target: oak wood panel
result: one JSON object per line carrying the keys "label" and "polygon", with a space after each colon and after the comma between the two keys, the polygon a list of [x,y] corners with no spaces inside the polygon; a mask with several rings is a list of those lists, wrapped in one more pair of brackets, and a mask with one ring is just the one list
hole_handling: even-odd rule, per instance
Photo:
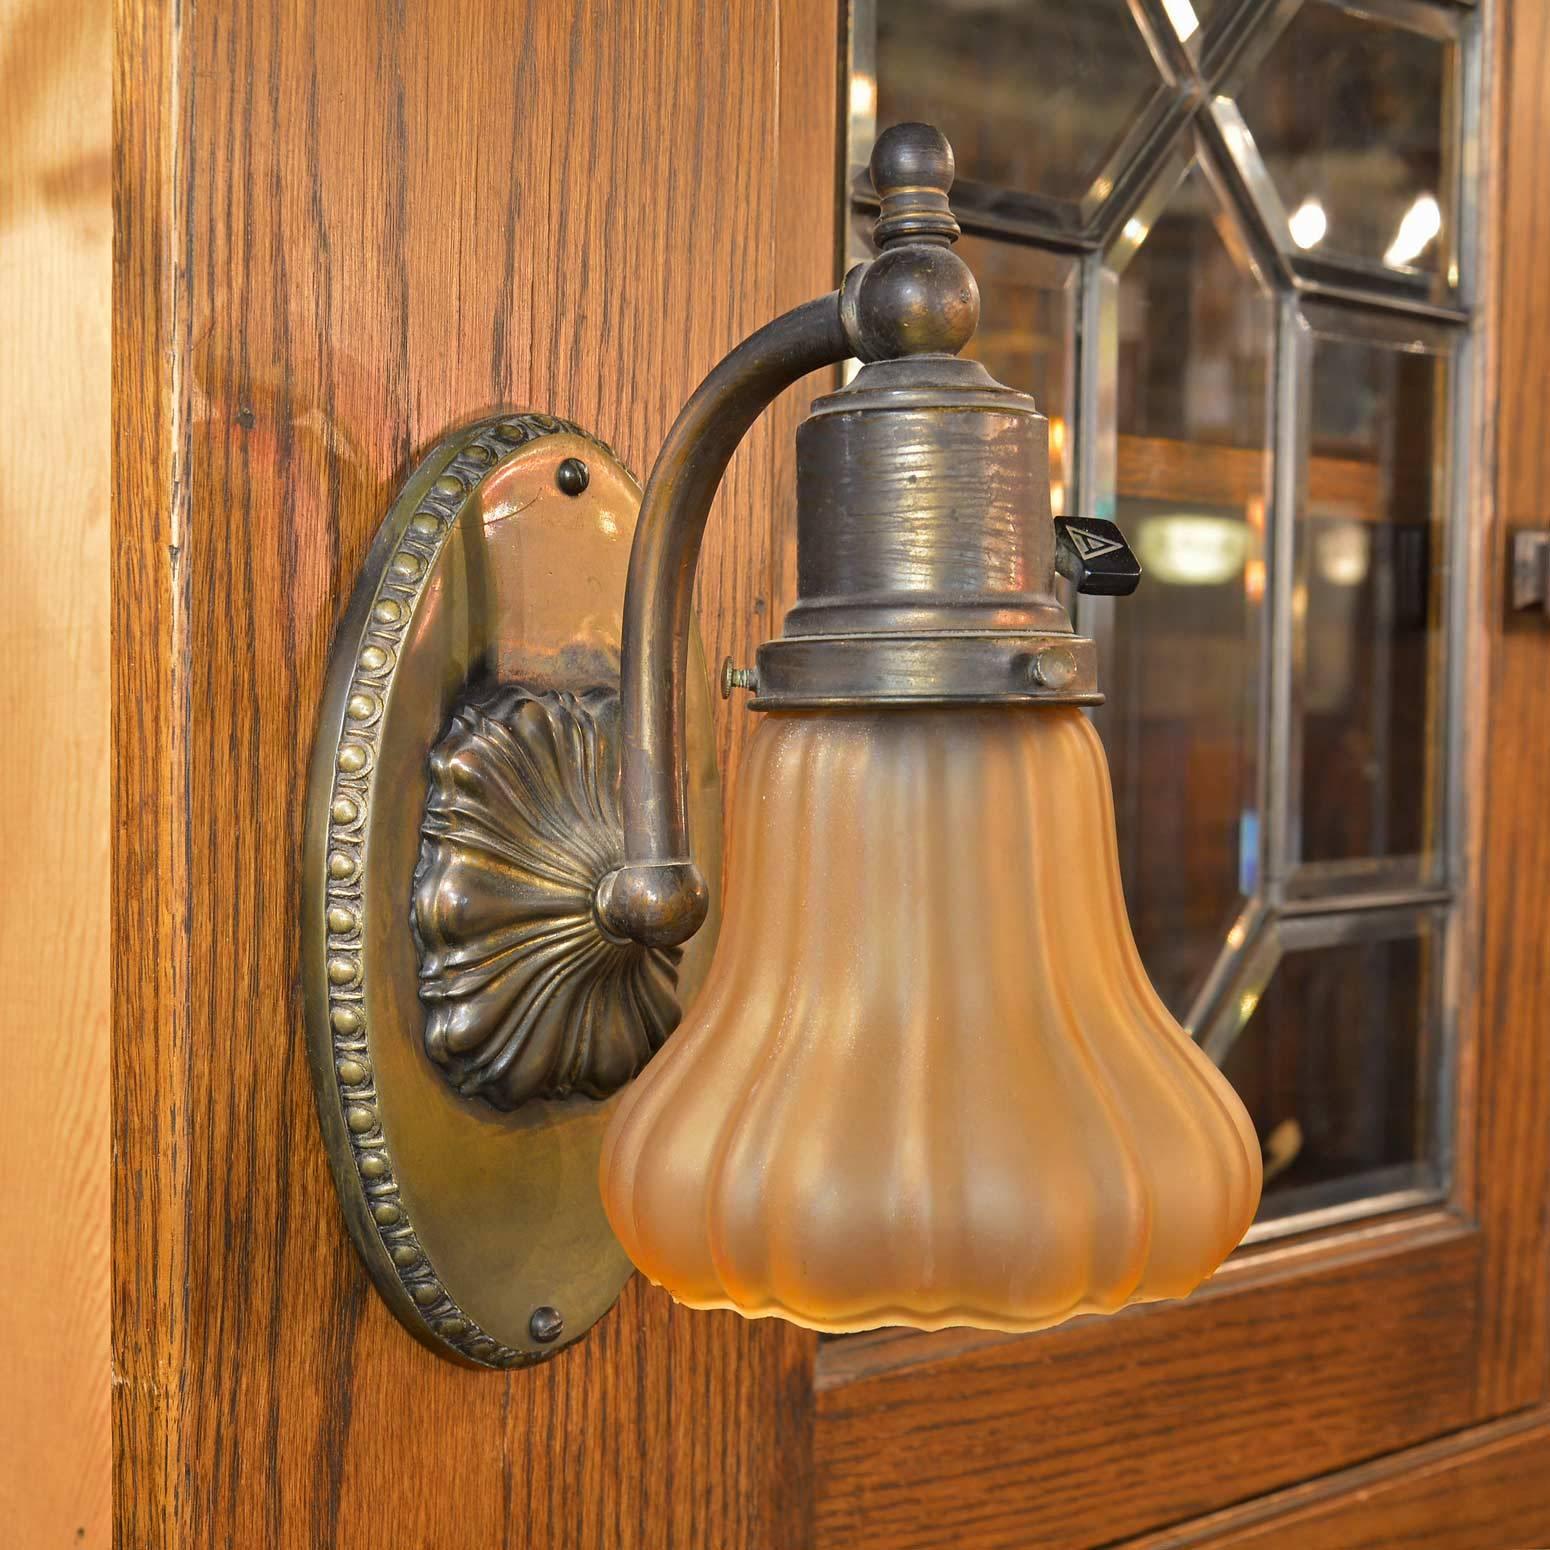
{"label": "oak wood panel", "polygon": [[1108,1319],[1084,1319],[1045,1334],[960,1348],[939,1361],[921,1361],[904,1340],[878,1350],[882,1370],[831,1384],[820,1366],[815,1446],[817,1544],[824,1550],[956,1546],[960,1550],[1104,1543],[1395,1449],[1468,1423],[1471,1413],[1479,1241],[1467,1227],[1438,1228],[1361,1241],[1345,1264],[1314,1260],[1302,1267],[1205,1290],[1186,1302],[1139,1309]]}
{"label": "oak wood panel", "polygon": [[11,733],[0,773],[0,852],[6,857],[0,980],[5,990],[6,1077],[0,1091],[0,1239],[12,1248],[0,1290],[0,1524],[9,1545],[107,1547],[110,1485],[108,946],[108,777],[102,750],[108,716],[108,350],[111,228],[108,7],[103,0],[0,0],[0,562],[7,595],[0,616],[0,721]]}
{"label": "oak wood panel", "polygon": [[1503,587],[1511,528],[1550,525],[1550,438],[1546,434],[1546,405],[1550,403],[1550,288],[1545,281],[1546,252],[1550,250],[1550,0],[1514,0],[1497,8],[1501,116],[1498,143],[1492,331],[1495,351],[1495,506],[1498,519],[1488,543],[1487,618],[1493,637],[1484,754],[1484,841],[1480,877],[1483,923],[1475,1060],[1479,1120],[1474,1159],[1480,1216],[1487,1228],[1479,1402],[1482,1415],[1535,1403],[1550,1395],[1550,1125],[1550,955],[1545,951],[1544,924],[1550,915],[1550,719],[1545,692],[1550,679],[1550,633],[1541,620],[1507,620]]}
{"label": "oak wood panel", "polygon": [[172,417],[174,340],[187,311],[176,307],[170,201],[172,170],[170,112],[175,66],[172,34],[159,7],[118,1],[114,37],[112,457],[112,869],[112,1128],[114,1145],[112,1271],[114,1524],[116,1543],[158,1548],[175,1544],[174,1510],[180,1473],[175,1446],[180,1417],[185,1245],[177,1225],[188,1212],[181,1087],[188,1059],[187,980],[186,853],[173,812],[180,803],[185,607],[178,547],[186,522],[186,491],[173,472],[181,465],[180,426]]}
{"label": "oak wood panel", "polygon": [[1198,1521],[1127,1543],[1126,1550],[1227,1550],[1293,1547],[1297,1550],[1477,1550],[1550,1545],[1550,1418],[1542,1409],[1462,1432]]}
{"label": "oak wood panel", "polygon": [[[329,637],[396,480],[444,426],[500,403],[557,411],[596,430],[642,473],[679,404],[717,357],[779,307],[833,283],[833,150],[803,121],[832,103],[834,0],[726,4],[469,0],[455,8],[260,0],[188,8],[161,0],[119,0],[114,615],[117,990],[115,994],[117,1521],[125,1545],[415,1546],[800,1546],[808,1536],[804,1476],[813,1338],[777,1323],[681,1312],[637,1281],[586,1344],[543,1370],[504,1377],[453,1369],[409,1340],[369,1289],[340,1225],[315,1125],[300,1026],[296,918],[304,770]],[[734,463],[707,544],[699,602],[710,651],[746,657],[772,612],[782,509],[768,495],[789,454],[795,398],[763,424]],[[735,758],[743,713],[729,709],[720,735]]]}

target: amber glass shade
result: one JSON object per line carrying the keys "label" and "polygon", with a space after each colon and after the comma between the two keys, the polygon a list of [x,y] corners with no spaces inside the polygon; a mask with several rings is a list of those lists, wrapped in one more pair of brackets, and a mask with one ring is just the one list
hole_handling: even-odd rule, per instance
{"label": "amber glass shade", "polygon": [[738,789],[722,936],[706,986],[679,1030],[622,1098],[605,1139],[600,1177],[609,1220],[636,1266],[685,1304],[788,1319],[824,1331],[851,1331],[891,1324],[1031,1330],[1083,1313],[1187,1294],[1217,1267],[1249,1227],[1260,1194],[1260,1152],[1248,1117],[1229,1085],[1168,1014],[1146,977],[1129,930],[1119,878],[1109,777],[1100,741],[1075,707],[963,707],[766,714],[752,738]]}

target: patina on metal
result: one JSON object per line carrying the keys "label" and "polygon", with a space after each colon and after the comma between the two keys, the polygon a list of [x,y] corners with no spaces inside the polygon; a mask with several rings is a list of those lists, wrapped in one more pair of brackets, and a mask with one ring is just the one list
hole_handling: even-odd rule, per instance
{"label": "patina on metal", "polygon": [[[978,363],[934,354],[883,360],[863,367],[849,387],[818,400],[798,432],[798,597],[779,638],[760,647],[756,710],[891,703],[1097,702],[1096,663],[1091,643],[1076,636],[1054,592],[1055,532],[1050,519],[1047,423],[1028,396],[1000,387]],[[1058,686],[1033,670],[1036,660],[1059,645],[1075,668]]]}
{"label": "patina on metal", "polygon": [[750,336],[715,368],[680,412],[661,449],[646,488],[631,558],[623,621],[621,691],[623,710],[622,797],[627,863],[604,880],[598,894],[598,913],[614,934],[656,947],[684,943],[698,931],[709,906],[709,891],[690,850],[682,761],[685,731],[686,657],[683,649],[692,621],[694,575],[710,507],[732,455],[761,412],[786,388],[818,368],[845,358],[850,351],[835,294],[798,307]]}
{"label": "patina on metal", "polygon": [[681,765],[684,649],[699,545],[712,500],[731,453],[763,408],[800,376],[853,355],[865,363],[850,385],[817,401],[798,433],[798,598],[778,638],[759,647],[756,668],[725,674],[722,687],[752,687],[754,709],[935,704],[1089,704],[1099,702],[1093,642],[1076,635],[1053,590],[1057,564],[1085,591],[1133,590],[1140,570],[1114,524],[1088,521],[1056,527],[1049,512],[1048,425],[1031,398],[999,385],[977,363],[956,359],[978,326],[979,298],[973,275],[952,247],[960,232],[947,200],[954,173],[951,146],[930,126],[905,123],[879,137],[870,167],[880,206],[875,235],[881,256],[852,270],[840,290],[789,312],[738,347],[707,378],[675,423],[647,485],[625,601],[622,784],[627,860],[598,889],[598,913],[614,934],[659,947],[689,940],[709,898],[688,846]]}
{"label": "patina on metal", "polygon": [[[414,878],[412,923],[420,953],[419,992],[426,1009],[425,1048],[458,1092],[511,1111],[534,1099],[611,1096],[640,1071],[680,1020],[677,986],[681,948],[651,948],[606,934],[593,909],[596,886],[623,858],[618,762],[619,702],[615,689],[536,690],[519,683],[479,685],[459,703],[446,733],[429,756],[430,781]],[[565,490],[568,460],[560,465],[560,489]]]}
{"label": "patina on metal", "polygon": [[[609,1094],[648,1058],[704,978],[716,922],[684,950],[646,948],[605,934],[591,907],[598,880],[624,856],[618,789],[618,631],[639,487],[606,447],[569,421],[512,413],[469,424],[445,438],[410,476],[378,534],[336,638],[311,768],[304,863],[303,970],[308,1044],[322,1129],[350,1233],[381,1294],[413,1334],[446,1357],[502,1369],[545,1359],[580,1337],[611,1306],[632,1270],[603,1215],[595,1177]],[[720,809],[707,675],[691,640],[684,744],[692,766],[687,797],[708,871],[719,872]]]}
{"label": "patina on metal", "polygon": [[322,1126],[349,1227],[381,1293],[417,1337],[454,1359],[502,1369],[542,1360],[581,1336],[613,1303],[631,1269],[604,1219],[595,1173],[609,1099],[659,1048],[703,978],[713,946],[721,816],[706,677],[691,614],[695,571],[709,509],[734,451],[762,411],[800,377],[855,355],[865,364],[849,386],[819,399],[798,433],[798,600],[753,669],[725,664],[721,690],[752,689],[752,708],[1091,703],[1098,699],[1093,643],[1075,634],[1053,588],[1057,568],[1090,591],[1129,591],[1140,572],[1113,524],[1050,518],[1047,423],[1033,402],[957,356],[978,325],[979,291],[953,245],[952,150],[934,129],[904,124],[882,135],[872,158],[881,256],[851,271],[840,290],[796,308],[752,335],[713,370],[673,424],[643,496],[607,447],[568,422],[541,415],[500,415],[453,432],[415,470],[380,530],[335,643],[310,780],[303,921],[308,1038]]}

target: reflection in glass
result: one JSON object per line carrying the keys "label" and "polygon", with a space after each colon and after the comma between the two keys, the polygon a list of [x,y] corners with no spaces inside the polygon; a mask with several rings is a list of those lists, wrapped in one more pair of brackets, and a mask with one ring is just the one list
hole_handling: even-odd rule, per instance
{"label": "reflection in glass", "polygon": [[[1373,1192],[1381,1173],[1390,1187],[1431,1181],[1423,1169],[1433,1152],[1431,1073],[1435,1051],[1432,1027],[1438,935],[1427,922],[1419,934],[1331,943],[1284,952],[1221,1066],[1251,1114],[1265,1156],[1264,1217],[1311,1205],[1304,1192],[1320,1189],[1322,1196]],[[1413,917],[1397,927],[1375,924],[1377,930],[1413,930]],[[1319,929],[1338,932],[1342,927],[1320,923]]]}
{"label": "reflection in glass", "polygon": [[1439,239],[1453,214],[1443,138],[1449,76],[1449,43],[1348,12],[1319,0],[1310,0],[1299,9],[1237,102],[1291,222],[1293,241],[1312,255],[1353,258],[1400,269],[1437,270],[1444,245]]}
{"label": "reflection in glass", "polygon": [[1295,245],[1305,250],[1315,248],[1323,241],[1328,229],[1327,215],[1320,200],[1310,194],[1288,217],[1289,230]]}
{"label": "reflection in glass", "polygon": [[1239,579],[1250,547],[1250,531],[1237,514],[1215,515],[1169,511],[1165,514],[1141,520],[1130,537],[1148,575],[1160,582],[1175,586],[1216,586]]}
{"label": "reflection in glass", "polygon": [[1078,204],[1088,195],[1133,123],[1161,82],[1126,0],[1085,0],[1079,5],[1038,3],[1008,4],[1003,0],[885,0],[877,6],[878,123],[923,119],[940,127],[954,146],[959,178]]}
{"label": "reflection in glass", "polygon": [[1436,858],[1436,734],[1440,703],[1438,452],[1446,397],[1444,360],[1367,341],[1315,336],[1313,356],[1311,452],[1305,510],[1297,523],[1294,566],[1295,688],[1301,735],[1298,854],[1302,862],[1352,863],[1365,858],[1426,858],[1410,868],[1409,881],[1429,873]]}
{"label": "reflection in glass", "polygon": [[1272,304],[1235,252],[1235,238],[1201,171],[1187,176],[1118,280],[1116,518],[1139,551],[1148,581],[1114,613],[1103,657],[1107,704],[1098,718],[1113,765],[1125,892],[1142,957],[1169,1010],[1186,1017],[1255,881],[1258,852],[1258,768],[1264,539],[1268,486],[1268,393]]}
{"label": "reflection in glass", "polygon": [[1182,43],[1189,44],[1198,38],[1201,26],[1202,12],[1210,10],[1210,0],[1163,0],[1164,12],[1174,33]]}

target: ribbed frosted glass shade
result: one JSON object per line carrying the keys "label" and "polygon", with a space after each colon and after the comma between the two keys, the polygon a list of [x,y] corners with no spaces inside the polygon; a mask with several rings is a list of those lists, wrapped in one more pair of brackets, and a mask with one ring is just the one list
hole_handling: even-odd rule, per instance
{"label": "ribbed frosted glass shade", "polygon": [[852,1331],[888,1324],[1033,1329],[1079,1314],[1188,1293],[1219,1265],[1251,1223],[1261,1187],[1260,1153],[1250,1121],[1230,1087],[1167,1013],[1147,980],[1131,936],[1119,881],[1108,770],[1097,735],[1075,707],[780,712],[761,717],[739,779],[722,935],[709,979],[682,1026],[621,1099],[603,1146],[601,1191],[612,1226],[637,1267],[687,1305],[784,1317],[819,1330]]}

